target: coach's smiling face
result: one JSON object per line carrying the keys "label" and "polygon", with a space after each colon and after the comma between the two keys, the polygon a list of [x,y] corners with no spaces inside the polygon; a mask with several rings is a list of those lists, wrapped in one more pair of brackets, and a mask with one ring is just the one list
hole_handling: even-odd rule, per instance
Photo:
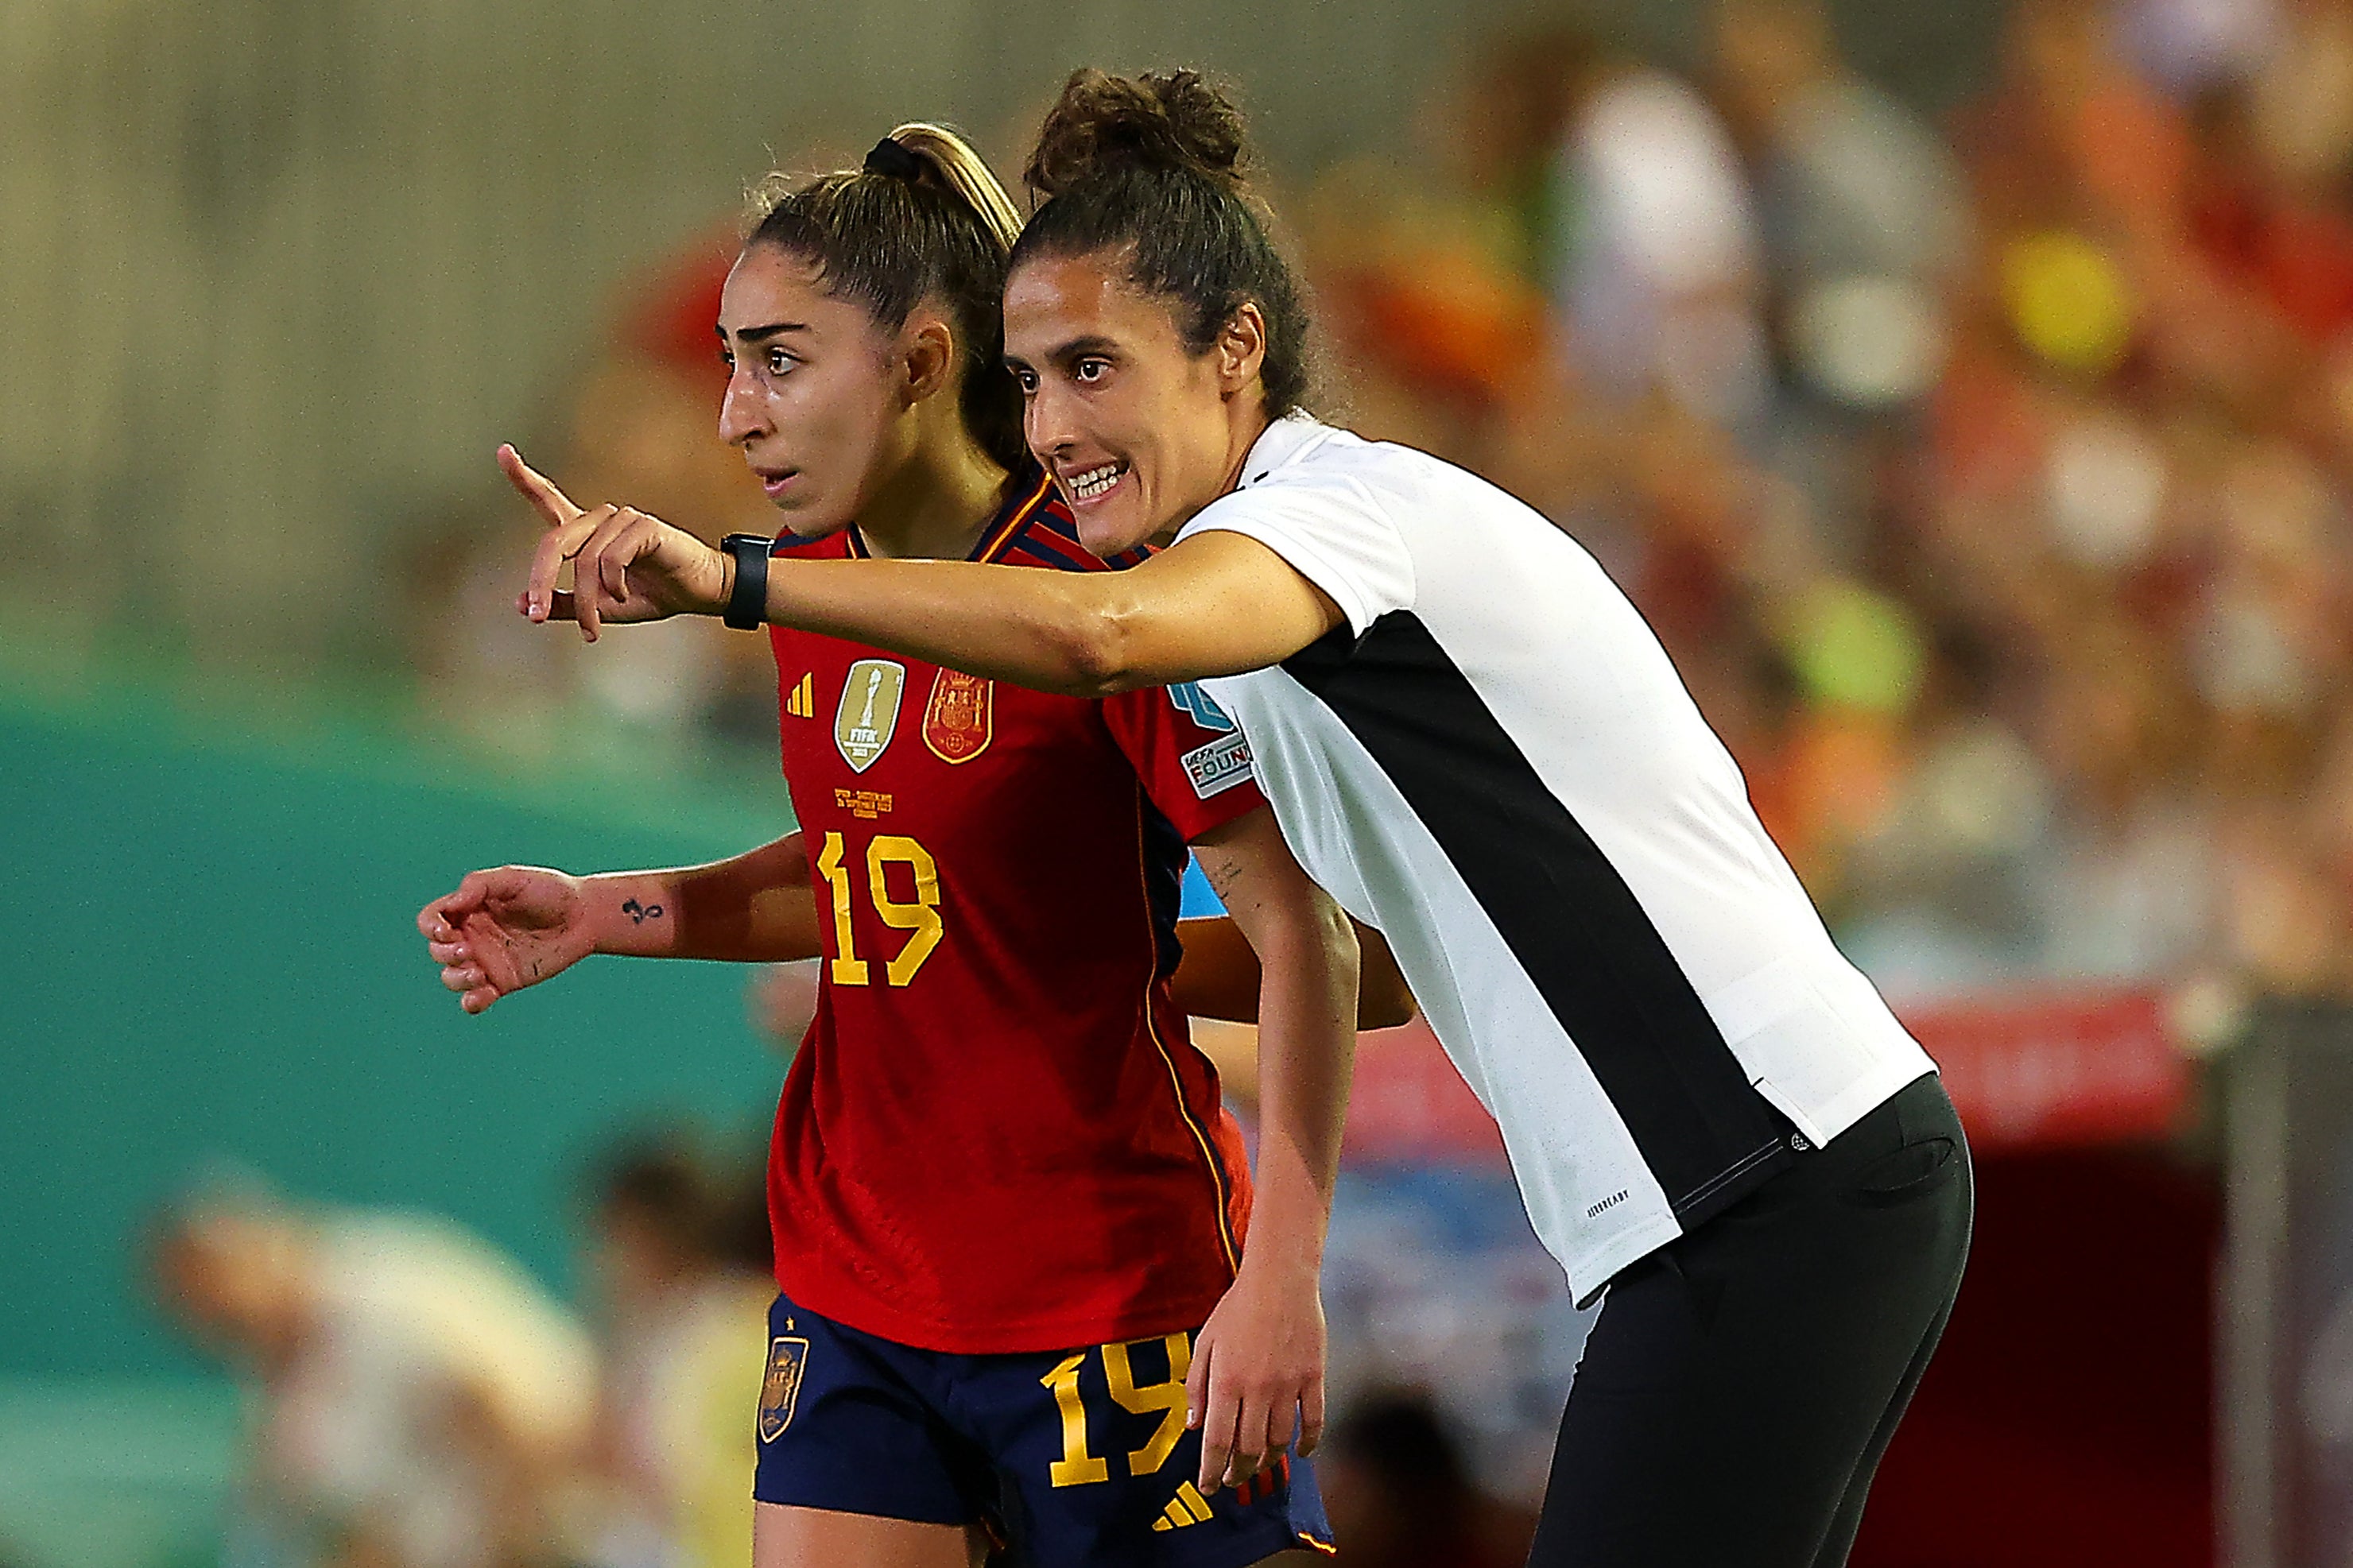
{"label": "coach's smiling face", "polygon": [[856,520],[866,502],[913,455],[919,437],[897,342],[883,332],[862,304],[826,293],[811,261],[775,245],[756,244],[741,254],[723,287],[718,327],[720,352],[730,371],[719,420],[722,438],[740,447],[792,532],[809,538],[833,533]]}
{"label": "coach's smiling face", "polygon": [[1009,279],[1005,300],[1006,359],[1025,395],[1025,437],[1072,507],[1082,542],[1101,556],[1165,538],[1230,487],[1251,444],[1266,424],[1260,367],[1264,356],[1264,324],[1256,305],[1245,303],[1203,348],[1186,342],[1181,300],[1145,294],[1128,279],[1120,252],[1085,257],[1044,256],[1024,262]]}

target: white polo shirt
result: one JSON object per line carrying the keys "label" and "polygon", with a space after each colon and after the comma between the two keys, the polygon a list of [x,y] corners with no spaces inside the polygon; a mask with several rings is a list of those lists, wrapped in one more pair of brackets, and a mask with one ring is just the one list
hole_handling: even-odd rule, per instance
{"label": "white polo shirt", "polygon": [[1458,467],[1295,415],[1273,425],[1251,448],[1238,488],[1198,514],[1178,537],[1225,530],[1257,539],[1333,598],[1348,623],[1277,667],[1201,682],[1242,727],[1285,837],[1306,870],[1355,916],[1383,931],[1434,1031],[1501,1129],[1535,1228],[1586,1300],[1624,1267],[1719,1212],[1813,1144],[1824,1143],[1935,1065],[1831,942],[1810,899],[1756,816],[1736,763],[1700,714],[1658,641],[1631,604],[1581,547],[1524,503]]}

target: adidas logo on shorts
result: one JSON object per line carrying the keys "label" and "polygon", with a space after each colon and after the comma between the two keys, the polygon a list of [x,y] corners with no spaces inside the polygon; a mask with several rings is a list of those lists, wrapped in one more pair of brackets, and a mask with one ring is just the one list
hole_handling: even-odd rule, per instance
{"label": "adidas logo on shorts", "polygon": [[1155,1531],[1166,1531],[1206,1521],[1212,1517],[1211,1507],[1192,1481],[1182,1482],[1175,1498],[1167,1506],[1162,1517],[1154,1521],[1152,1528]]}

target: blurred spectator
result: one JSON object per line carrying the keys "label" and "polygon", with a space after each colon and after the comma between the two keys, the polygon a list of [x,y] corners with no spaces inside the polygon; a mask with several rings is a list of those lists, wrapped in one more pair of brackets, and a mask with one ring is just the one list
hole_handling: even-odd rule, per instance
{"label": "blurred spectator", "polygon": [[1708,103],[1687,83],[1654,68],[1630,68],[1600,76],[1567,123],[1559,156],[1555,277],[1573,360],[1605,395],[1621,402],[1657,393],[1710,423],[1738,428],[1762,414],[1769,372],[1760,314],[1761,258],[1755,205],[1727,131]]}
{"label": "blurred spectator", "polygon": [[[1461,461],[1531,500],[1628,584],[1746,772],[1759,808],[1842,938],[1893,987],[1929,991],[2076,975],[2353,994],[2353,724],[2341,716],[2353,656],[2353,10],[2304,0],[2019,0],[2004,13],[1999,78],[1940,124],[1873,83],[1842,57],[1827,0],[1711,0],[1691,77],[1646,63],[1586,27],[1500,32],[1417,118],[1420,157],[1327,167],[1292,210],[1350,424]],[[714,532],[770,516],[712,435],[707,326],[730,245],[709,236],[636,290],[600,363],[571,384],[561,479]],[[504,636],[514,540],[483,536],[480,627],[447,631],[438,652],[474,722],[511,744],[534,729],[489,672],[506,660],[522,686],[579,684],[607,713],[770,740],[774,706],[756,639],[618,639],[549,674]],[[806,983],[785,970],[760,981],[751,1005],[785,1037],[805,1023]]]}
{"label": "blurred spectator", "polygon": [[1789,364],[1814,395],[1855,410],[1898,408],[1926,392],[1942,363],[1946,285],[1963,259],[1969,227],[1960,173],[1935,133],[1901,104],[1845,68],[1836,55],[1820,0],[1722,0],[1714,17],[1714,69],[1733,132],[1744,146],[1757,185],[1762,242]]}
{"label": "blurred spectator", "polygon": [[[2344,704],[2353,639],[2353,15],[2336,5],[2175,0],[2022,0],[2007,13],[2001,79],[1937,129],[1846,65],[1820,0],[1719,0],[1698,80],[1624,61],[1581,34],[1508,38],[1429,121],[1447,134],[1427,174],[1356,164],[1326,174],[1307,208],[1306,251],[1366,427],[1433,447],[1527,495],[1626,581],[1745,770],[1759,808],[1837,929],[1885,984],[1915,993],[2081,976],[2353,994],[2352,746]],[[1565,362],[1528,353],[1540,334],[1569,345]],[[1528,182],[1531,145],[1553,176]]]}
{"label": "blurred spectator", "polygon": [[[577,697],[599,713],[592,735],[618,734],[620,745],[720,740],[772,761],[776,723],[773,674],[765,641],[729,635],[713,621],[691,616],[642,627],[585,652],[574,638],[552,637],[514,613],[517,563],[527,558],[535,522],[528,509],[491,476],[485,454],[485,484],[498,490],[435,535],[412,563],[421,626],[428,628],[416,655],[437,707],[456,730],[509,752],[578,743],[580,726],[562,724],[565,706]],[[775,514],[735,452],[717,438],[718,395],[724,385],[712,331],[720,289],[736,249],[731,232],[702,235],[628,290],[607,349],[567,385],[560,443],[540,463],[584,507],[612,501],[639,507],[713,540],[733,531],[775,532]]]}
{"label": "blurred spectator", "polygon": [[676,1133],[630,1141],[605,1155],[593,1180],[589,1264],[604,1339],[605,1366],[596,1424],[595,1468],[607,1488],[590,1555],[598,1568],[740,1568],[751,1559],[753,1425],[767,1347],[766,1311],[771,1300],[764,1162],[748,1162],[733,1180],[691,1141]]}
{"label": "blurred spectator", "polygon": [[1504,1506],[1482,1490],[1467,1471],[1461,1448],[1426,1396],[1411,1392],[1375,1391],[1350,1407],[1334,1423],[1316,1461],[1336,1547],[1352,1568],[1507,1568],[1525,1561],[1533,1534],[1534,1515]]}
{"label": "blurred spectator", "polygon": [[150,1264],[162,1306],[197,1339],[257,1381],[262,1401],[246,1480],[244,1555],[272,1568],[513,1568],[558,1561],[555,1500],[577,1461],[588,1426],[595,1363],[586,1337],[512,1262],[454,1226],[424,1218],[292,1208],[271,1201],[205,1200],[166,1214],[153,1232]]}

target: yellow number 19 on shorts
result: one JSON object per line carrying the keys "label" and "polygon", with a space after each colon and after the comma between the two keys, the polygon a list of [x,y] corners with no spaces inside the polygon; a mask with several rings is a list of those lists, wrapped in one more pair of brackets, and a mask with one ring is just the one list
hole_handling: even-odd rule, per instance
{"label": "yellow number 19 on shorts", "polygon": [[[1081,1391],[1081,1375],[1091,1355],[1099,1355],[1112,1402],[1133,1415],[1160,1417],[1147,1440],[1126,1454],[1127,1474],[1138,1478],[1155,1474],[1166,1464],[1186,1432],[1187,1381],[1190,1368],[1190,1335],[1180,1332],[1155,1341],[1107,1343],[1095,1352],[1079,1352],[1060,1363],[1039,1382],[1053,1393],[1060,1416],[1063,1455],[1050,1466],[1049,1479],[1056,1488],[1101,1482],[1110,1479],[1108,1463],[1090,1450],[1087,1410]],[[1165,1379],[1138,1384],[1130,1352],[1134,1346],[1161,1345],[1168,1369]]]}

